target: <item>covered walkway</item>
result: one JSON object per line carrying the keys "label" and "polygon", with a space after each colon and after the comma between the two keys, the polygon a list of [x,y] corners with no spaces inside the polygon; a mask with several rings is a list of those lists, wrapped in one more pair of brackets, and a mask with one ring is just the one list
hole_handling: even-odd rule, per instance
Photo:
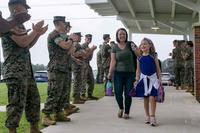
{"label": "covered walkway", "polygon": [[188,40],[187,36],[189,36],[189,40],[192,40],[194,44],[194,79],[196,79],[194,82],[194,93],[196,98],[200,103],[200,82],[196,81],[200,79],[200,57],[199,53],[200,49],[200,0],[124,0],[123,2],[120,0],[85,0],[85,3],[92,9],[100,15],[105,16],[111,16],[115,15],[123,24],[129,31],[129,39],[132,40],[132,33],[156,34],[184,35],[184,40]]}
{"label": "covered walkway", "polygon": [[159,125],[158,127],[153,127],[144,124],[144,119],[143,100],[134,97],[131,112],[131,119],[127,120],[117,118],[117,106],[114,97],[105,97],[97,101],[88,101],[83,105],[80,106],[80,113],[74,114],[71,117],[73,122],[65,123],[58,123],[57,125],[48,127],[42,130],[45,133],[132,133],[176,133],[200,133],[200,108],[199,104],[192,95],[181,90],[176,90],[172,87],[165,87],[166,93],[166,101],[162,104],[158,104],[157,112],[157,116]]}

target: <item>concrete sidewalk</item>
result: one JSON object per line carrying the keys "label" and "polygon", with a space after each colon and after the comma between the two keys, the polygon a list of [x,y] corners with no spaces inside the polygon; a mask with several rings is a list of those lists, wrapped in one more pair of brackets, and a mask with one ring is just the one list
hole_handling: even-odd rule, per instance
{"label": "concrete sidewalk", "polygon": [[152,127],[148,125],[144,124],[144,118],[143,99],[133,98],[133,102],[130,116],[132,118],[128,120],[122,119],[117,118],[117,113],[118,109],[114,97],[105,97],[98,101],[87,101],[84,105],[80,105],[80,113],[75,114],[71,115],[72,121],[67,123],[58,123],[54,126],[50,126],[42,130],[45,133],[200,133],[200,105],[194,98],[191,94],[185,92],[180,90],[178,91],[171,87],[165,87],[166,93],[166,101],[163,103],[159,103],[157,109],[157,118],[159,125],[158,127]]}

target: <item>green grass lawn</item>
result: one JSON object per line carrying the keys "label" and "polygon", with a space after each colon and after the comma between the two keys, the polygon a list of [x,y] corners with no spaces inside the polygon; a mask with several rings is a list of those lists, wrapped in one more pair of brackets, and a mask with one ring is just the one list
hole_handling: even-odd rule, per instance
{"label": "green grass lawn", "polygon": [[[29,124],[26,120],[25,115],[23,115],[21,120],[20,123],[18,130],[17,128],[17,133],[29,133]],[[5,126],[6,113],[4,112],[0,112],[0,133],[8,133],[8,131],[6,127]],[[40,124],[40,129],[44,128],[45,127]],[[43,115],[41,112],[41,119]],[[40,122],[41,124],[41,121]]]}
{"label": "green grass lawn", "polygon": [[[0,83],[0,106],[8,104],[7,103],[7,89],[5,84],[4,83]],[[38,83],[37,85],[39,90],[41,101],[41,103],[44,103],[46,101],[47,93],[47,83]],[[104,96],[104,93],[103,84],[96,84],[95,86],[94,95],[100,98]]]}
{"label": "green grass lawn", "polygon": [[[0,106],[5,105],[6,105],[8,100],[7,99],[7,88],[5,84],[6,83],[0,83]],[[38,83],[37,85],[38,87],[41,99],[41,103],[44,103],[46,99],[47,93],[47,83]]]}
{"label": "green grass lawn", "polygon": [[[0,106],[8,104],[7,103],[7,89],[5,84],[4,83],[0,83]],[[37,85],[38,87],[41,99],[41,103],[44,103],[46,101],[47,93],[47,83],[38,83]],[[26,120],[24,114],[21,120],[20,125],[18,129],[18,133],[28,133],[29,125],[29,124]],[[4,112],[0,112],[0,133],[8,133],[8,132],[4,124],[6,117],[6,113]],[[104,89],[103,84],[97,84],[95,85],[94,96],[96,96],[100,98],[102,98],[104,95]],[[41,124],[40,127],[40,128],[44,128]],[[41,116],[43,115],[41,112]]]}

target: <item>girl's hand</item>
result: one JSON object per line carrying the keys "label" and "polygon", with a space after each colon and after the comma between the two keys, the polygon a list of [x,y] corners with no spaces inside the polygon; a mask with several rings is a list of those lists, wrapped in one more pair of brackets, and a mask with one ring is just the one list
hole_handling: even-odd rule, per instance
{"label": "girl's hand", "polygon": [[159,77],[158,82],[160,84],[162,84],[162,81]]}
{"label": "girl's hand", "polygon": [[137,79],[134,83],[134,87],[136,87],[136,85],[137,85],[139,81]]}

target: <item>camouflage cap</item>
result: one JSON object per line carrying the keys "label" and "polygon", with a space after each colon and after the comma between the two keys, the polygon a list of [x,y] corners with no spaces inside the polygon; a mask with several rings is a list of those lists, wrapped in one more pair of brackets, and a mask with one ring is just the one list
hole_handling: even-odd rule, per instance
{"label": "camouflage cap", "polygon": [[88,38],[92,38],[92,34],[86,34],[85,37]]}
{"label": "camouflage cap", "polygon": [[74,34],[79,36],[82,37],[81,32],[75,32]]}
{"label": "camouflage cap", "polygon": [[72,27],[70,24],[70,22],[65,22],[65,26],[68,27]]}
{"label": "camouflage cap", "polygon": [[54,16],[54,18],[53,22],[60,21],[65,22],[65,16]]}
{"label": "camouflage cap", "polygon": [[31,6],[27,5],[26,0],[9,0],[8,4],[9,6],[12,5],[16,4],[20,4],[24,5],[26,9],[30,9],[30,7]]}
{"label": "camouflage cap", "polygon": [[110,34],[103,34],[103,38],[104,40],[108,38],[110,39]]}

